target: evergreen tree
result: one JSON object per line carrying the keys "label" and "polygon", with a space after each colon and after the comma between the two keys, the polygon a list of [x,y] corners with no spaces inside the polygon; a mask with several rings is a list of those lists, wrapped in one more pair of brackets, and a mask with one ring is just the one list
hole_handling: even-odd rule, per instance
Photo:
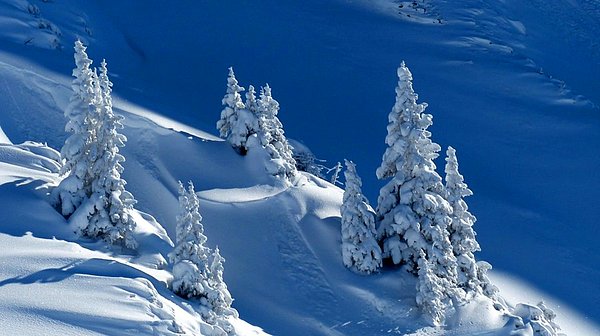
{"label": "evergreen tree", "polygon": [[396,91],[396,102],[389,116],[388,134],[386,138],[387,149],[384,154],[382,164],[377,170],[377,178],[382,179],[392,178],[380,191],[377,210],[379,225],[378,233],[383,244],[383,255],[391,258],[394,264],[406,264],[409,270],[417,274],[422,250],[434,273],[446,282],[445,287],[450,288],[456,281],[456,260],[453,254],[447,229],[452,210],[445,198],[445,192],[441,177],[436,173],[434,161],[441,147],[430,140],[431,133],[427,129],[432,123],[432,115],[424,113],[427,104],[416,102],[418,97],[412,87],[412,75],[403,61],[398,71],[399,82]]}
{"label": "evergreen tree", "polygon": [[256,93],[255,89],[253,85],[249,85],[248,90],[245,96],[246,97],[245,106],[252,114],[257,115],[259,107],[258,102],[256,98]]}
{"label": "evergreen tree", "polygon": [[222,102],[225,107],[221,113],[221,118],[217,123],[217,128],[219,129],[221,137],[226,138],[231,145],[242,155],[246,154],[248,149],[247,144],[248,138],[258,132],[258,121],[255,114],[257,109],[254,88],[247,93],[246,97],[250,105],[248,110],[242,100],[240,93],[244,91],[243,87],[239,86],[232,68],[229,68],[229,74],[226,94],[223,99]]}
{"label": "evergreen tree", "polygon": [[277,116],[279,109],[279,104],[272,96],[271,89],[268,84],[261,89],[260,97],[258,101],[258,117],[259,135],[261,143],[271,157],[271,161],[266,170],[273,175],[288,181],[294,178],[297,173],[295,159],[294,161],[292,148],[289,144],[283,130],[283,126]]}
{"label": "evergreen tree", "polygon": [[478,291],[480,286],[478,281],[475,257],[473,252],[480,251],[480,247],[476,240],[473,228],[476,218],[468,211],[468,207],[463,198],[473,194],[464,181],[463,177],[458,170],[458,163],[455,149],[450,146],[447,150],[445,173],[447,195],[447,199],[453,210],[449,227],[450,239],[455,257],[457,258],[458,284],[460,288],[472,291]]}
{"label": "evergreen tree", "polygon": [[176,244],[173,250],[169,255],[170,260],[173,265],[173,274],[174,278],[171,284],[172,290],[177,294],[185,298],[196,298],[207,307],[208,303],[207,297],[210,291],[210,287],[208,280],[210,275],[209,262],[210,249],[206,245],[207,238],[204,234],[203,226],[201,222],[202,218],[199,212],[199,200],[195,192],[194,187],[190,181],[187,191],[181,182],[179,182],[179,213],[177,217],[176,236]]}
{"label": "evergreen tree", "polygon": [[68,176],[51,192],[64,217],[70,216],[85,202],[92,202],[86,217],[88,222],[82,229],[82,234],[91,237],[101,237],[112,243],[119,243],[134,249],[137,245],[132,234],[135,226],[130,214],[136,201],[124,187],[126,183],[121,177],[123,170],[121,163],[126,159],[119,153],[119,147],[123,147],[127,138],[117,131],[122,128],[121,119],[113,113],[111,95],[112,91],[105,60],[101,64],[100,75],[90,67],[92,63],[85,52],[86,48],[80,41],[75,41],[75,57],[76,67],[73,71],[74,80],[72,84],[73,94],[65,114],[68,119],[66,130],[73,133],[66,141],[61,152],[64,163],[61,173]]}
{"label": "evergreen tree", "polygon": [[426,258],[425,253],[422,249],[419,253],[418,264],[418,276],[416,302],[430,322],[435,326],[439,326],[443,324],[444,320],[444,314],[447,306],[445,302],[446,293],[445,295],[444,281],[437,276],[433,271],[431,263]]}
{"label": "evergreen tree", "polygon": [[95,141],[91,144],[90,153],[92,160],[88,173],[91,179],[92,194],[91,199],[94,203],[94,207],[89,216],[89,225],[83,229],[83,234],[92,237],[102,237],[111,243],[119,242],[130,248],[136,248],[137,244],[133,236],[133,232],[136,225],[131,216],[133,206],[136,202],[132,195],[125,189],[126,181],[120,177],[123,172],[122,162],[126,160],[119,152],[119,148],[124,146],[127,138],[118,131],[123,128],[121,116],[115,115],[112,109],[112,84],[109,79],[106,61],[102,60],[99,77],[95,76],[95,98],[94,102],[96,126],[95,131]]}
{"label": "evergreen tree", "polygon": [[374,272],[381,267],[381,250],[375,238],[376,233],[374,218],[366,199],[362,194],[361,189],[362,183],[360,178],[357,174],[355,165],[352,161],[345,160],[346,167],[345,176],[346,182],[341,211],[342,251],[343,261],[346,267],[367,274]]}
{"label": "evergreen tree", "polygon": [[233,300],[224,280],[223,275],[224,269],[223,264],[225,260],[220,254],[219,248],[216,247],[212,256],[212,262],[210,268],[210,274],[209,283],[212,289],[208,297],[208,301],[213,311],[219,315],[237,315],[237,312],[233,309],[231,307]]}
{"label": "evergreen tree", "polygon": [[452,220],[448,228],[450,233],[450,238],[453,248],[453,252],[457,259],[458,282],[458,286],[466,291],[479,292],[495,300],[498,289],[490,282],[486,272],[492,267],[489,263],[482,261],[476,262],[473,252],[480,251],[480,247],[476,239],[476,234],[473,229],[476,218],[468,211],[468,207],[463,198],[473,195],[472,191],[468,187],[458,169],[458,162],[455,149],[450,146],[447,150],[446,165],[445,169],[446,175],[446,181],[447,199],[453,209]]}
{"label": "evergreen tree", "polygon": [[64,164],[61,169],[61,175],[67,175],[53,191],[52,195],[56,204],[64,216],[70,216],[91,192],[91,183],[88,173],[88,169],[91,164],[89,154],[89,148],[93,142],[95,122],[93,115],[95,108],[94,101],[93,72],[91,68],[92,60],[90,60],[86,52],[86,48],[81,41],[77,40],[74,46],[74,55],[76,66],[71,74],[75,77],[71,85],[73,92],[68,106],[65,112],[65,116],[68,120],[64,130],[72,134],[67,139],[61,150],[61,154]]}
{"label": "evergreen tree", "polygon": [[242,100],[240,93],[244,91],[243,87],[239,86],[232,67],[230,67],[227,82],[227,88],[226,93],[222,101],[224,108],[221,113],[221,117],[217,124],[217,129],[219,130],[221,138],[227,138],[230,134],[232,130],[232,125],[236,122],[238,110],[245,108],[245,106]]}

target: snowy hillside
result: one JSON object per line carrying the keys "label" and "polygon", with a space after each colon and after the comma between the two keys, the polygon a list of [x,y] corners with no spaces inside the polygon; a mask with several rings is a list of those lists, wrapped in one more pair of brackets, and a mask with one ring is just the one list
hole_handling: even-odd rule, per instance
{"label": "snowy hillside", "polygon": [[[600,266],[595,191],[600,187],[598,150],[600,103],[600,5],[595,1],[417,1],[308,1],[285,3],[270,0],[257,2],[125,2],[0,0],[0,233],[0,335],[130,335],[211,334],[213,326],[204,322],[192,304],[170,292],[171,268],[166,259],[175,240],[178,180],[195,182],[209,247],[218,246],[226,260],[224,277],[240,318],[229,318],[238,335],[510,335],[533,335],[532,316],[524,318],[523,325],[483,297],[461,308],[443,329],[430,328],[415,303],[415,278],[387,264],[382,272],[365,277],[346,270],[341,255],[340,215],[343,190],[304,172],[293,187],[282,185],[264,170],[264,157],[251,153],[241,156],[219,137],[214,125],[219,118],[229,65],[234,67],[241,86],[270,84],[281,107],[280,115],[287,136],[310,148],[329,167],[346,158],[356,161],[366,195],[374,205],[382,182],[374,177],[384,151],[387,116],[393,104],[396,68],[404,59],[413,73],[415,90],[434,116],[433,141],[458,148],[462,172],[475,195],[468,199],[482,251],[477,256],[495,266],[490,276],[517,316],[532,314],[522,303],[536,304],[543,299],[557,314],[556,321],[567,335],[600,335]],[[59,151],[66,137],[64,112],[71,96],[72,44],[81,37],[96,67],[104,57],[109,64],[115,112],[125,117],[124,178],[135,199],[137,253],[78,236],[73,226],[51,206],[47,192],[59,182]],[[444,166],[442,157],[436,161],[440,173]]]}

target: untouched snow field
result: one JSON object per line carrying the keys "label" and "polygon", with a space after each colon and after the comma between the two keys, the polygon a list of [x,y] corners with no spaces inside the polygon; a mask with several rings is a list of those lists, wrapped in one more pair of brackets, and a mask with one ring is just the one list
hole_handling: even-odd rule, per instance
{"label": "untouched snow field", "polygon": [[[297,187],[286,189],[275,184],[252,153],[243,158],[214,136],[228,67],[233,65],[241,85],[270,83],[282,107],[281,116],[287,135],[302,142],[331,165],[345,157],[356,162],[372,204],[382,183],[374,180],[375,167],[380,164],[387,114],[393,104],[396,66],[405,59],[415,78],[415,88],[434,116],[433,141],[457,148],[463,174],[476,195],[467,200],[478,220],[475,227],[483,250],[479,256],[496,267],[491,276],[510,303],[548,301],[566,335],[600,335],[600,251],[596,194],[600,184],[600,148],[600,6],[597,1],[420,1],[416,9],[402,1],[307,1],[287,3],[271,0],[256,2],[121,2],[0,0],[0,205],[0,335],[131,335],[210,334],[210,329],[185,301],[175,296],[165,287],[170,275],[164,261],[175,235],[177,180],[192,180],[197,188],[209,246],[219,246],[225,259],[225,278],[241,320],[232,321],[240,335],[499,335],[531,335],[531,330],[516,331],[510,320],[494,311],[488,301],[467,307],[446,331],[426,327],[414,303],[414,279],[392,269],[367,278],[345,270],[341,260],[339,210],[343,191],[306,173]],[[57,183],[57,152],[65,138],[63,111],[70,97],[71,47],[76,36],[86,41],[95,66],[105,57],[115,86],[115,110],[126,117],[125,178],[137,201],[139,254],[131,255],[76,236],[73,229],[47,202],[47,186]]]}

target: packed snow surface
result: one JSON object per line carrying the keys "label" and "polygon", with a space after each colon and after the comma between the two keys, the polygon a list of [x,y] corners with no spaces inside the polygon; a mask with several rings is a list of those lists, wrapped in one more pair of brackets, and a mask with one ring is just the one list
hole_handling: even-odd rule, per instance
{"label": "packed snow surface", "polygon": [[[243,158],[215,135],[229,65],[234,67],[242,86],[270,84],[282,108],[279,115],[289,138],[298,139],[331,164],[348,157],[358,164],[365,192],[373,204],[381,183],[374,178],[384,150],[386,117],[393,104],[396,67],[404,59],[413,72],[415,89],[434,115],[433,140],[458,149],[462,172],[475,195],[469,199],[470,210],[479,218],[475,226],[482,249],[479,257],[493,264],[492,279],[509,302],[535,304],[542,299],[557,313],[557,321],[567,335],[600,335],[600,251],[596,192],[600,186],[599,128],[600,104],[600,4],[586,0],[481,2],[424,0],[414,7],[407,1],[308,1],[285,3],[273,0],[249,3],[203,2],[181,4],[153,1],[144,5],[134,2],[2,0],[0,4],[0,205],[0,334],[25,335],[156,335],[212,333],[190,304],[171,293],[166,285],[171,275],[165,261],[175,235],[177,180],[195,182],[209,246],[218,246],[226,260],[224,277],[241,317],[231,321],[240,335],[364,335],[393,334],[426,335],[508,335],[515,327],[485,300],[465,307],[445,331],[426,327],[414,302],[414,278],[392,269],[367,277],[348,271],[342,264],[340,226],[341,189],[305,173],[295,187],[277,185],[252,153]],[[58,151],[66,137],[63,113],[68,103],[73,59],[71,46],[77,36],[85,41],[96,66],[106,57],[114,87],[115,111],[125,117],[125,181],[138,202],[136,216],[139,253],[133,254],[77,237],[72,226],[48,202],[47,189],[58,182]]]}

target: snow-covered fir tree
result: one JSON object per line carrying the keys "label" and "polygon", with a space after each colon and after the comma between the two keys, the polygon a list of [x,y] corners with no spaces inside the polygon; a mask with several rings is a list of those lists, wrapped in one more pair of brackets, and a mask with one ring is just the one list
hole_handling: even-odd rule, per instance
{"label": "snow-covered fir tree", "polygon": [[217,123],[217,129],[219,130],[221,138],[227,138],[231,133],[233,125],[237,118],[237,111],[245,107],[240,93],[244,91],[244,88],[239,85],[232,67],[230,67],[227,82],[227,88],[226,93],[222,101],[224,108],[221,113],[220,119]]}
{"label": "snow-covered fir tree", "polygon": [[219,315],[232,315],[237,316],[237,311],[231,308],[233,300],[225,282],[223,278],[224,267],[223,264],[225,260],[221,255],[218,247],[216,247],[212,255],[212,261],[210,267],[210,274],[209,283],[211,286],[212,291],[208,294],[208,301],[214,312]]}
{"label": "snow-covered fir tree", "polygon": [[488,281],[487,272],[492,266],[485,262],[476,262],[474,252],[480,251],[480,247],[476,239],[476,234],[473,228],[476,218],[469,211],[464,198],[473,195],[472,191],[468,187],[458,169],[459,167],[455,148],[449,147],[446,152],[445,183],[447,194],[447,199],[453,209],[452,220],[448,228],[450,233],[450,239],[457,262],[458,286],[466,291],[480,292],[489,297],[494,298],[498,289]]}
{"label": "snow-covered fir tree", "polygon": [[418,264],[418,275],[416,301],[418,305],[425,314],[426,319],[435,326],[439,326],[444,323],[445,313],[447,306],[445,302],[446,294],[445,295],[444,281],[434,273],[431,263],[427,259],[424,251],[422,249],[419,253]]}
{"label": "snow-covered fir tree", "polygon": [[297,173],[295,159],[294,161],[292,148],[289,144],[284,134],[283,126],[277,116],[279,109],[279,104],[272,96],[271,89],[268,84],[261,89],[260,97],[258,101],[258,123],[260,131],[259,135],[262,146],[265,148],[271,159],[267,169],[269,173],[286,181],[291,181]]}
{"label": "snow-covered fir tree", "polygon": [[434,273],[446,282],[445,287],[450,288],[456,284],[456,259],[453,254],[449,238],[448,227],[452,210],[445,198],[445,191],[442,179],[436,172],[434,161],[441,147],[430,140],[431,133],[427,129],[432,123],[432,115],[424,113],[426,103],[417,103],[418,97],[412,87],[412,75],[403,62],[398,69],[399,82],[396,91],[396,102],[389,116],[388,134],[386,140],[387,147],[381,165],[376,171],[378,179],[391,179],[380,191],[377,210],[379,223],[378,234],[382,242],[384,257],[391,257],[394,264],[405,264],[410,271],[417,275],[419,262],[423,255],[427,258]]}
{"label": "snow-covered fir tree", "polygon": [[120,243],[129,248],[135,248],[137,244],[133,236],[135,224],[131,216],[133,206],[136,202],[132,194],[125,189],[126,181],[120,177],[124,170],[121,163],[126,160],[119,152],[119,148],[124,147],[127,138],[118,131],[123,128],[122,121],[123,117],[114,114],[112,107],[112,84],[108,76],[107,62],[103,60],[101,64],[99,76],[95,76],[94,86],[95,94],[94,104],[95,108],[94,117],[95,121],[94,140],[91,144],[90,149],[91,165],[88,170],[91,181],[92,193],[90,200],[95,204],[88,216],[89,224],[81,230],[84,235],[92,237],[101,237],[111,243]]}
{"label": "snow-covered fir tree", "polygon": [[252,114],[257,115],[259,107],[258,108],[258,103],[255,89],[253,85],[249,85],[248,90],[246,93],[245,98],[246,98],[245,102],[245,106],[247,110],[251,112]]}
{"label": "snow-covered fir tree", "polygon": [[232,68],[230,66],[227,84],[227,91],[222,101],[224,108],[221,113],[221,119],[216,123],[221,137],[226,138],[228,141],[240,154],[244,155],[248,152],[247,142],[249,137],[258,132],[258,120],[256,114],[257,106],[254,88],[246,94],[246,98],[250,106],[247,110],[240,93],[245,89],[239,85]]}
{"label": "snow-covered fir tree", "polygon": [[476,240],[473,228],[476,218],[468,211],[468,207],[463,198],[473,194],[464,181],[463,177],[458,170],[458,163],[455,148],[449,147],[446,152],[445,180],[446,180],[447,199],[453,210],[452,219],[448,229],[450,233],[450,239],[457,262],[458,284],[460,288],[472,291],[478,291],[480,286],[478,282],[476,265],[474,252],[479,251],[480,247]]}
{"label": "snow-covered fir tree", "polygon": [[207,307],[208,305],[207,297],[210,291],[210,287],[208,281],[210,275],[209,260],[210,254],[210,249],[206,246],[207,238],[204,233],[202,218],[199,212],[199,200],[195,192],[194,187],[191,181],[187,189],[179,181],[179,214],[177,215],[176,236],[176,241],[174,249],[169,255],[170,261],[173,265],[173,274],[174,278],[171,284],[172,290],[177,294],[185,298],[196,298]]}
{"label": "snow-covered fir tree", "polygon": [[71,74],[76,78],[71,83],[72,93],[69,104],[65,112],[67,122],[65,129],[70,135],[66,140],[61,150],[61,157],[64,163],[61,169],[61,175],[67,175],[52,192],[54,201],[64,216],[70,216],[91,192],[91,182],[88,175],[88,170],[91,165],[91,159],[89,155],[89,147],[93,141],[95,123],[93,116],[95,109],[94,101],[93,72],[91,68],[92,61],[86,53],[86,48],[81,41],[77,40],[74,46],[74,56],[76,66]]}
{"label": "snow-covered fir tree", "polygon": [[119,148],[125,145],[126,137],[117,131],[122,128],[121,119],[113,113],[111,95],[112,91],[105,60],[101,64],[100,75],[90,67],[92,63],[85,52],[86,48],[79,39],[75,44],[75,59],[76,67],[73,71],[74,80],[72,84],[73,94],[65,114],[68,119],[66,130],[73,133],[66,141],[60,154],[64,162],[61,173],[67,175],[51,193],[64,216],[69,216],[86,203],[86,213],[81,215],[87,222],[81,225],[82,234],[91,237],[101,237],[111,243],[120,243],[129,248],[133,248],[137,246],[132,234],[135,224],[131,218],[131,213],[135,201],[130,193],[125,190],[125,181],[121,179],[123,156],[119,154]]}
{"label": "snow-covered fir tree", "polygon": [[345,266],[358,272],[368,274],[376,271],[382,265],[381,250],[375,238],[376,234],[374,216],[361,190],[362,183],[360,178],[357,174],[355,165],[352,161],[345,160],[346,167],[345,176],[346,181],[341,210],[342,255]]}

